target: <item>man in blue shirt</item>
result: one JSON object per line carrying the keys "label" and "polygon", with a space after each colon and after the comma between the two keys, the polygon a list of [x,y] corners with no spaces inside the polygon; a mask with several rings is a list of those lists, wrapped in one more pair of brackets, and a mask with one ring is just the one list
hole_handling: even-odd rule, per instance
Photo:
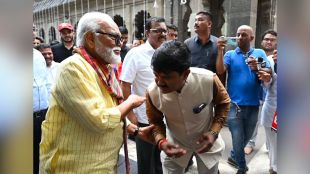
{"label": "man in blue shirt", "polygon": [[[228,117],[228,126],[232,136],[233,149],[231,152],[231,157],[227,158],[229,163],[239,168],[237,174],[243,174],[248,170],[246,163],[244,149],[245,146],[251,137],[255,128],[258,119],[259,101],[260,97],[259,94],[261,86],[261,82],[257,75],[259,71],[265,71],[270,72],[270,65],[264,51],[260,49],[251,48],[251,43],[254,39],[253,30],[250,26],[242,25],[237,29],[238,46],[235,50],[231,50],[225,53],[224,59],[217,59],[216,69],[218,74],[222,74],[228,70],[228,75],[227,86],[229,95],[231,98],[231,102],[230,111]],[[266,62],[266,68],[258,69],[258,63],[257,58],[262,57],[264,62]],[[222,47],[218,49],[225,49]]]}

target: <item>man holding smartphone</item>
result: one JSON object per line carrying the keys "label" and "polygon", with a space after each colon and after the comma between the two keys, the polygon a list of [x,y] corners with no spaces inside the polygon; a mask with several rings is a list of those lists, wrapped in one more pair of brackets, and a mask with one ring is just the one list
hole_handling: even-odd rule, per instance
{"label": "man holding smartphone", "polygon": [[228,71],[228,75],[227,86],[229,95],[232,101],[230,107],[229,115],[227,120],[229,129],[231,133],[232,137],[233,148],[231,152],[231,155],[228,159],[228,163],[235,166],[238,170],[237,174],[244,174],[248,169],[246,163],[244,149],[246,144],[253,134],[258,118],[259,103],[261,87],[261,82],[258,76],[257,60],[250,57],[256,57],[254,58],[262,57],[266,64],[266,68],[260,70],[270,71],[270,65],[264,51],[260,49],[251,48],[251,43],[254,38],[253,30],[250,26],[242,25],[237,29],[237,37],[238,47],[234,50],[226,52],[223,59],[217,59],[217,74],[222,74]]}

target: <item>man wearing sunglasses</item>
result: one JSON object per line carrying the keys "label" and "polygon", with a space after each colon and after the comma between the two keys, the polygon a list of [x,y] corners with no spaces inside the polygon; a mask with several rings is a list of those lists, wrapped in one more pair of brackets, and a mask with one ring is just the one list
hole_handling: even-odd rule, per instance
{"label": "man wearing sunglasses", "polygon": [[[140,47],[135,47],[130,50],[125,57],[123,64],[122,71],[120,78],[122,82],[122,87],[125,98],[129,96],[132,92],[133,93],[140,96],[145,96],[145,92],[148,86],[154,79],[154,75],[150,65],[152,56],[157,48],[166,40],[167,29],[164,18],[157,17],[153,17],[146,20],[145,32],[147,39],[146,43],[139,46]],[[162,169],[160,159],[160,152],[158,148],[154,145],[144,141],[137,137],[135,138],[136,144],[137,152],[138,174],[158,174],[162,173]],[[139,127],[144,127],[149,125],[148,118],[147,119],[145,104],[143,104],[132,112],[129,113],[128,118],[133,124]]]}
{"label": "man wearing sunglasses", "polygon": [[[79,22],[77,29],[77,47],[75,50],[75,54],[63,61],[58,70],[58,77],[55,82],[50,100],[50,106],[45,120],[42,125],[42,140],[40,144],[40,173],[103,173],[116,174],[119,151],[123,143],[123,120],[131,109],[139,106],[145,101],[145,97],[141,97],[136,95],[130,95],[126,100],[121,103],[123,98],[122,91],[111,64],[115,64],[120,62],[120,55],[121,35],[118,27],[110,16],[106,14],[98,12],[91,12],[83,15]],[[139,137],[147,127],[138,132]]]}

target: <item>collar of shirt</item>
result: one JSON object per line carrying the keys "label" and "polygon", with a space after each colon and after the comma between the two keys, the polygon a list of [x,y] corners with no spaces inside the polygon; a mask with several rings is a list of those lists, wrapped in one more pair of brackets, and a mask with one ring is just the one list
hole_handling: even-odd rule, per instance
{"label": "collar of shirt", "polygon": [[[209,37],[209,41],[205,44],[209,44],[211,42],[215,42],[216,41],[216,37],[215,37],[211,35]],[[195,38],[194,39],[195,43],[200,44],[202,43],[200,41],[198,35],[197,35],[193,37]]]}
{"label": "collar of shirt", "polygon": [[142,46],[144,50],[146,50],[147,53],[152,53],[152,55],[155,51],[155,50],[151,45],[147,39],[146,43],[141,45]]}
{"label": "collar of shirt", "polygon": [[[235,50],[237,54],[243,54],[243,53],[238,46]],[[253,53],[254,49],[254,48],[251,47],[249,51],[247,53],[248,57],[249,56]]]}

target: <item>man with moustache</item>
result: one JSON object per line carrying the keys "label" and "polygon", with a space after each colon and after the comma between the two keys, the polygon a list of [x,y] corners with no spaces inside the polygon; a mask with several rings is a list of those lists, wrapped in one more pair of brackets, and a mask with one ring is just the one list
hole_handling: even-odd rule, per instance
{"label": "man with moustache", "polygon": [[58,27],[58,31],[60,32],[61,40],[62,42],[53,46],[52,48],[55,61],[60,63],[60,62],[69,57],[73,54],[74,41],[74,37],[75,33],[73,30],[73,26],[69,23],[60,23]]}
{"label": "man with moustache", "polygon": [[217,48],[225,46],[225,42],[218,40],[216,36],[211,35],[212,19],[212,15],[207,12],[201,11],[196,14],[195,20],[194,29],[197,34],[197,35],[194,36],[184,41],[184,42],[187,46],[191,52],[191,59],[192,57],[191,67],[197,67],[207,69],[215,73],[216,73],[216,61],[217,59],[221,59],[223,56],[223,51]]}
{"label": "man with moustache", "polygon": [[57,70],[60,64],[59,63],[54,61],[53,53],[50,45],[43,43],[44,44],[40,44],[37,48],[41,53],[45,59],[47,67],[48,75],[48,77],[52,84],[56,83],[55,82]]}
{"label": "man with moustache", "polygon": [[111,64],[115,64],[120,62],[120,55],[121,35],[117,26],[111,17],[106,14],[98,12],[91,12],[83,15],[80,20],[77,29],[77,47],[75,50],[75,54],[63,61],[59,69],[59,75],[53,88],[49,107],[46,118],[42,125],[42,139],[40,145],[40,174],[53,173],[103,173],[116,174],[119,151],[123,143],[123,120],[131,109],[139,106],[145,101],[145,97],[130,95],[126,100],[121,103],[123,98],[122,91]]}
{"label": "man with moustache", "polygon": [[[223,42],[219,40],[215,36],[211,35],[212,20],[212,16],[209,12],[201,11],[197,13],[196,14],[194,27],[194,31],[198,34],[184,41],[191,53],[191,67],[197,67],[206,69],[216,73],[216,60],[218,59],[222,59],[223,55],[223,51],[217,48],[225,46],[225,42]],[[225,85],[225,75],[218,75],[222,83]],[[189,167],[194,163],[191,159],[188,167]],[[186,172],[188,169],[187,167]]]}
{"label": "man with moustache", "polygon": [[[277,42],[277,32],[273,30],[269,29],[264,32],[262,36],[261,47],[265,52],[270,63],[272,63],[275,65],[271,65],[272,69],[273,67],[276,74],[277,72],[277,62],[276,57],[278,56],[274,56],[272,55],[276,54]],[[250,154],[255,146],[256,139],[257,135],[258,125],[259,127],[259,122],[258,122],[255,129],[251,139],[250,139],[245,148],[245,154]],[[266,138],[267,146],[267,150],[269,147],[268,148],[269,141],[268,143],[268,138]],[[268,91],[263,91],[266,92]],[[270,60],[271,59],[273,60]]]}
{"label": "man with moustache", "polygon": [[[217,76],[210,71],[200,68],[190,67],[190,54],[185,44],[178,41],[166,42],[159,48],[155,52],[152,58],[152,66],[155,76],[155,82],[152,82],[147,89],[147,99],[146,103],[147,109],[147,113],[150,123],[155,125],[152,136],[153,135],[158,146],[166,154],[163,154],[163,170],[165,174],[183,174],[192,155],[195,155],[197,163],[197,169],[199,174],[218,174],[218,167],[219,161],[224,150],[224,142],[219,133],[223,125],[226,120],[229,109],[230,100],[227,92]],[[213,105],[215,113],[213,117]],[[164,122],[165,117],[166,123]]]}
{"label": "man with moustache", "polygon": [[[145,29],[146,29],[145,34],[146,32],[147,39],[146,43],[141,45],[137,47],[132,48],[127,54],[124,60],[121,74],[120,79],[122,82],[122,87],[125,99],[132,93],[141,96],[145,96],[145,92],[149,84],[154,80],[154,76],[153,72],[151,68],[151,62],[152,56],[157,48],[166,40],[167,29],[164,18],[158,17],[153,17],[148,19],[147,18]],[[137,156],[138,170],[138,174],[158,174],[162,173],[160,158],[160,151],[156,146],[136,137],[135,141],[136,141]],[[129,113],[128,118],[132,124],[137,126],[138,131],[140,127],[144,127],[149,125],[148,119],[146,113],[145,105],[143,104],[132,112]],[[153,155],[151,157],[152,151]]]}
{"label": "man with moustache", "polygon": [[[227,86],[229,95],[231,99],[231,103],[227,121],[230,132],[231,131],[233,148],[230,156],[228,159],[228,163],[238,168],[237,174],[245,174],[249,168],[246,165],[244,149],[247,143],[252,136],[258,119],[258,113],[260,102],[261,80],[259,80],[264,78],[259,77],[261,71],[271,72],[270,66],[265,53],[262,49],[256,49],[251,47],[251,43],[254,39],[253,28],[247,25],[243,25],[238,28],[236,33],[238,46],[235,50],[231,50],[225,53],[224,58],[217,60],[216,69],[218,74],[222,74],[228,72]],[[262,57],[266,64],[266,68],[258,71],[256,58]],[[219,49],[224,50],[224,46]]]}

